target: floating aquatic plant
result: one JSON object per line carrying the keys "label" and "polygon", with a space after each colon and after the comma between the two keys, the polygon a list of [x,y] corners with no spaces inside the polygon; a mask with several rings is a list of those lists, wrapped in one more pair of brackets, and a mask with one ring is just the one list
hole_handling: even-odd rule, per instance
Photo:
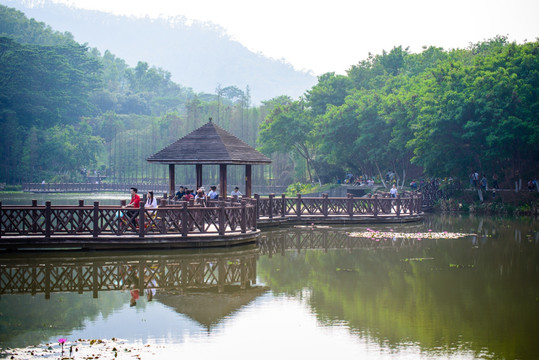
{"label": "floating aquatic plant", "polygon": [[354,232],[348,233],[348,236],[355,237],[367,238],[371,238],[374,240],[386,238],[392,238],[415,239],[419,240],[428,239],[454,239],[471,236],[475,236],[476,234],[459,233],[447,232],[448,231],[440,232],[435,232],[430,229],[424,233],[419,232],[415,233],[397,232],[391,231],[387,232],[381,231],[377,231],[367,228],[366,231],[360,232]]}

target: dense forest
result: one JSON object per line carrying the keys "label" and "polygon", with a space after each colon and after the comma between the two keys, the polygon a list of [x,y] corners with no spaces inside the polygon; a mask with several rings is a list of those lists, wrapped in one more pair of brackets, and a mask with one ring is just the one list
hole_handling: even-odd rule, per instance
{"label": "dense forest", "polygon": [[395,171],[403,184],[409,177],[427,176],[459,178],[466,181],[471,172],[476,171],[491,178],[495,173],[503,183],[522,176],[526,181],[539,174],[539,45],[538,41],[519,44],[508,42],[506,37],[497,37],[490,40],[471,45],[466,49],[445,50],[434,47],[425,48],[422,53],[412,54],[400,46],[380,55],[372,56],[349,69],[346,75],[324,74],[302,98],[275,108],[262,125],[260,143],[266,152],[281,151],[292,152],[305,164],[308,177],[328,182],[346,172],[383,177],[389,171]]}
{"label": "dense forest", "polygon": [[[537,41],[517,45],[500,36],[463,49],[445,50],[431,46],[417,55],[400,46],[360,62],[342,75],[328,73],[318,77],[318,83],[297,100],[285,95],[264,101],[260,106],[251,106],[249,86],[242,90],[235,85],[217,86],[213,94],[199,93],[173,82],[169,72],[141,61],[133,68],[109,51],[103,53],[76,42],[71,34],[57,32],[45,24],[27,18],[19,11],[0,5],[0,181],[12,184],[40,181],[85,181],[87,173],[104,175],[111,182],[165,182],[167,167],[145,162],[147,157],[205,123],[210,116],[220,126],[272,157],[273,165],[253,167],[254,184],[285,185],[295,182],[331,182],[349,172],[383,179],[386,172],[395,171],[401,183],[422,176],[455,177],[465,180],[472,171],[499,176],[502,183],[516,177],[533,178],[539,171],[539,123],[538,119],[539,83],[539,45]],[[194,183],[194,170],[186,166],[177,170],[178,182]],[[230,170],[229,183],[242,183],[243,169]],[[204,179],[217,179],[217,169],[206,167]]]}
{"label": "dense forest", "polygon": [[[97,50],[75,42],[71,34],[55,32],[47,25],[25,17],[23,13],[7,7],[0,6],[0,155],[0,181],[12,184],[41,181],[54,182],[85,181],[87,174],[107,176],[107,181],[146,182],[165,182],[168,167],[146,163],[145,158],[205,123],[210,116],[220,126],[255,147],[258,133],[258,126],[275,102],[270,100],[257,107],[250,106],[250,88],[240,89],[236,86],[217,86],[214,94],[194,93],[192,89],[174,83],[169,72],[140,61],[133,69],[109,51],[101,54]],[[253,171],[254,180],[258,182],[272,181],[271,167],[254,166]],[[177,175],[179,182],[194,182],[194,170],[187,166],[180,166]],[[229,174],[231,183],[241,183],[244,170],[232,167]],[[217,177],[217,170],[207,166],[205,178]]]}

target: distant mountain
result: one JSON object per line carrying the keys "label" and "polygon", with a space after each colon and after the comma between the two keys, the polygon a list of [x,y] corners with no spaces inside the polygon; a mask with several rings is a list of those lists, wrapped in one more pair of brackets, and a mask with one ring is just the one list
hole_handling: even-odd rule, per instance
{"label": "distant mountain", "polygon": [[107,50],[126,61],[130,66],[135,66],[139,60],[171,72],[172,80],[197,92],[215,93],[216,87],[234,85],[244,90],[249,86],[252,102],[256,104],[279,95],[288,95],[296,99],[316,83],[316,77],[310,73],[297,71],[289,64],[268,58],[252,52],[238,42],[230,39],[219,26],[198,22],[187,22],[185,18],[175,18],[174,21],[162,19],[136,18],[112,15],[104,12],[84,10],[44,1],[0,0],[2,4],[15,8],[25,13],[27,17],[41,21],[51,26],[54,30],[71,33],[76,41],[98,48],[102,53]]}

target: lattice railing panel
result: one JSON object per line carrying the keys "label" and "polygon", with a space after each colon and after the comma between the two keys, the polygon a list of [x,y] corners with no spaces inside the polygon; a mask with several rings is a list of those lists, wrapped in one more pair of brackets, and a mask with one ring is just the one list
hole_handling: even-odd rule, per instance
{"label": "lattice railing panel", "polygon": [[13,234],[26,235],[34,233],[39,234],[45,234],[46,221],[45,216],[45,208],[24,208],[20,209],[12,208],[3,208],[0,217],[0,230],[2,234]]}
{"label": "lattice railing panel", "polygon": [[333,199],[328,199],[328,214],[333,215],[343,215],[348,214],[348,199],[346,198],[331,198]]}

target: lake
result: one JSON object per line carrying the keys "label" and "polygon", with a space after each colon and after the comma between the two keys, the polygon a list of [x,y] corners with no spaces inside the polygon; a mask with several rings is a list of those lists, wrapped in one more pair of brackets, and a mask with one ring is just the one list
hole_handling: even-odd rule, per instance
{"label": "lake", "polygon": [[[206,250],[8,253],[0,254],[0,349],[58,342],[58,338],[77,339],[125,339],[128,343],[154,347],[156,357],[243,359],[307,358],[319,359],[335,357],[373,359],[539,359],[537,334],[539,315],[539,226],[534,218],[480,217],[465,215],[427,215],[421,223],[346,227],[334,226],[297,227],[263,230],[257,245]],[[368,237],[349,236],[358,232],[374,233]],[[376,231],[394,236],[375,237]]]}

